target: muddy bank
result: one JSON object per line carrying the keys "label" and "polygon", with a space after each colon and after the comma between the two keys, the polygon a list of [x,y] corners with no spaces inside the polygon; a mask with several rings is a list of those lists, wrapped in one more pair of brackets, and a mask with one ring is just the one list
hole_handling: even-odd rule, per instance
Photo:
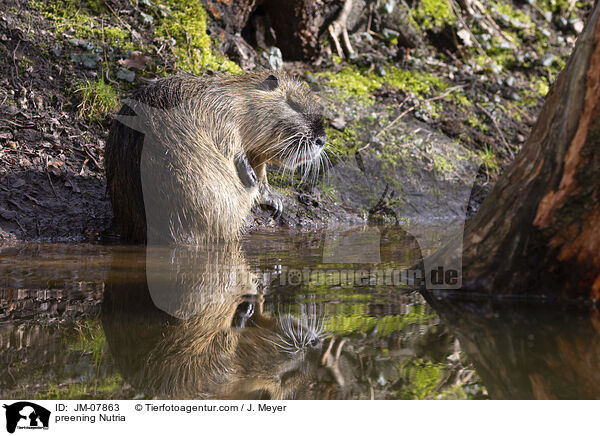
{"label": "muddy bank", "polygon": [[[569,52],[588,8],[584,5],[567,10],[549,4],[545,15],[529,5],[489,3],[490,18],[433,15],[426,1],[409,7],[416,44],[399,33],[407,19],[399,2],[356,2],[348,23],[355,55],[342,59],[327,39],[326,21],[337,14],[336,4],[327,1],[317,24],[319,40],[309,42],[315,51],[305,60],[290,62],[260,37],[261,8],[244,11],[243,40],[231,33],[228,24],[196,2],[140,2],[139,6],[120,1],[76,3],[66,0],[47,5],[35,2],[5,2],[0,14],[0,238],[54,241],[96,240],[116,237],[104,178],[103,148],[112,117],[122,98],[148,81],[183,69],[197,73],[211,69],[233,72],[246,68],[280,67],[303,78],[321,96],[326,107],[331,170],[314,185],[300,184],[298,178],[282,178],[277,169],[271,169],[270,180],[285,198],[286,213],[275,223],[267,212],[258,210],[248,221],[248,230],[279,226],[307,228],[371,222],[389,224],[441,219],[461,219],[473,213],[504,166],[509,163],[527,136],[543,98]],[[460,39],[455,47],[444,46],[444,25],[463,36],[467,24],[472,42]],[[248,48],[246,58],[229,48]],[[513,45],[502,44],[502,35],[509,35]]]}

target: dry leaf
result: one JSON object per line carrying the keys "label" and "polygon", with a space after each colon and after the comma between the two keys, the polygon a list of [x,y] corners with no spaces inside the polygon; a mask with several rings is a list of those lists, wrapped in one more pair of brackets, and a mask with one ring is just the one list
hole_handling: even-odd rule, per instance
{"label": "dry leaf", "polygon": [[118,61],[119,64],[128,69],[133,68],[140,70],[144,69],[145,66],[149,59],[148,57],[144,55],[137,52],[133,52],[128,59],[122,59]]}

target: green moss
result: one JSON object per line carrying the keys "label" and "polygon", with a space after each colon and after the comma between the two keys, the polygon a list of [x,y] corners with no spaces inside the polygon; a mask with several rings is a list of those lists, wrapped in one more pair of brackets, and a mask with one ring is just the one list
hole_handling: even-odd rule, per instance
{"label": "green moss", "polygon": [[423,73],[413,72],[395,67],[386,68],[387,74],[383,79],[391,88],[398,89],[414,93],[416,95],[430,94],[434,91],[442,91],[448,88],[448,84],[441,79],[429,73]]}
{"label": "green moss", "polygon": [[484,149],[477,152],[482,161],[482,163],[485,167],[488,174],[492,173],[499,169],[499,166],[497,158],[494,153],[491,147],[487,146]]}
{"label": "green moss", "polygon": [[435,154],[437,155],[433,155],[433,165],[435,170],[440,173],[445,173],[450,172],[454,170],[454,166],[445,156],[439,155]]}
{"label": "green moss", "polygon": [[499,14],[501,14],[507,17],[511,20],[517,20],[526,29],[521,29],[524,33],[528,34],[532,34],[535,28],[535,25],[531,19],[529,15],[522,11],[514,8],[512,4],[504,1],[492,1],[493,9]]}
{"label": "green moss", "polygon": [[326,128],[326,132],[328,140],[334,150],[347,154],[355,150],[360,141],[358,129],[360,127],[356,121],[351,123],[342,131],[329,127]]}
{"label": "green moss", "polygon": [[476,128],[483,132],[487,132],[488,130],[488,126],[482,122],[478,116],[472,113],[470,114],[469,114],[466,121],[469,126],[472,127]]}
{"label": "green moss", "polygon": [[381,85],[381,79],[372,73],[366,74],[353,65],[346,65],[338,72],[327,71],[317,73],[316,77],[323,77],[327,79],[330,86],[337,89],[340,92],[339,97],[345,100],[352,98],[361,104],[368,105],[374,103],[373,92],[377,90]]}
{"label": "green moss", "polygon": [[[198,74],[208,69],[238,73],[242,71],[237,64],[228,60],[213,49],[211,40],[207,32],[207,14],[198,1],[192,0],[162,0],[160,7],[150,6],[155,18],[155,31],[157,36],[166,40],[174,40],[175,43],[170,52],[175,56],[179,68]],[[124,51],[148,51],[141,42],[132,40],[131,32],[121,21],[117,23],[107,8],[103,0],[89,0],[82,2],[71,0],[60,0],[56,2],[44,2],[32,0],[32,5],[55,24],[54,32],[58,35],[68,32],[76,38],[90,42],[97,46],[101,44]],[[103,66],[110,69],[117,66],[112,62]],[[160,75],[160,67],[156,67],[156,73]]]}
{"label": "green moss", "polygon": [[325,331],[337,334],[344,336],[360,332],[367,333],[376,331],[378,336],[386,336],[393,332],[400,331],[406,327],[413,324],[425,324],[436,318],[436,315],[426,313],[424,305],[411,306],[409,313],[403,316],[388,316],[380,318],[375,318],[365,314],[366,308],[366,304],[348,304],[343,306],[343,312],[334,314],[326,319],[325,324]]}
{"label": "green moss", "polygon": [[444,26],[447,24],[451,25],[455,22],[456,18],[451,6],[449,0],[421,0],[418,7],[412,11],[416,22],[426,29],[429,29],[435,26],[439,28]]}
{"label": "green moss", "polygon": [[549,90],[549,86],[547,78],[543,77],[538,77],[532,79],[531,85],[536,95],[540,97],[544,97],[548,94]]}
{"label": "green moss", "polygon": [[134,50],[141,48],[133,43],[130,32],[107,23],[103,25],[97,20],[97,15],[106,14],[108,10],[102,0],[97,1],[77,2],[70,0],[62,0],[54,2],[40,2],[33,0],[31,5],[41,11],[43,15],[54,23],[55,27],[54,31],[58,36],[68,31],[72,31],[75,37],[95,44],[96,45],[103,43],[115,48],[123,50]]}
{"label": "green moss", "polygon": [[92,82],[88,81],[76,83],[76,87],[75,91],[81,96],[81,102],[78,107],[80,116],[85,119],[91,121],[102,121],[109,112],[118,108],[119,98],[117,91],[113,88],[111,84],[105,83],[102,74],[97,82]]}
{"label": "green moss", "polygon": [[99,380],[95,380],[85,383],[79,382],[55,384],[49,384],[43,392],[38,393],[33,398],[40,400],[64,400],[87,399],[96,399],[121,398],[124,381],[120,375],[116,374]]}
{"label": "green moss", "polygon": [[321,193],[323,197],[329,200],[334,202],[339,200],[338,193],[338,192],[334,185],[331,185],[327,183],[322,183],[320,186]]}
{"label": "green moss", "polygon": [[405,362],[401,368],[400,373],[407,382],[408,386],[401,394],[402,399],[424,399],[431,396],[440,383],[444,374],[444,365],[420,359],[412,359]]}
{"label": "green moss", "polygon": [[555,14],[563,15],[569,9],[570,5],[570,0],[536,0],[536,4],[543,10]]}
{"label": "green moss", "polygon": [[339,90],[339,97],[344,101],[351,99],[362,105],[369,105],[375,102],[373,93],[385,85],[393,89],[401,90],[419,97],[423,97],[448,89],[448,84],[440,78],[428,73],[408,71],[394,66],[387,66],[385,76],[380,76],[373,72],[369,72],[352,65],[347,65],[337,72],[327,71],[317,73],[316,77],[327,78],[329,86]]}
{"label": "green moss", "polygon": [[99,321],[95,320],[88,320],[76,326],[76,331],[77,335],[74,342],[69,344],[69,349],[73,351],[78,351],[82,353],[91,353],[95,364],[99,365],[108,351],[108,346],[104,332]]}
{"label": "green moss", "polygon": [[210,38],[207,32],[207,14],[198,0],[161,0],[162,4],[170,9],[164,18],[160,13],[156,15],[157,21],[156,32],[158,36],[168,39],[173,38],[177,42],[173,50],[179,62],[179,67],[194,73],[200,74],[207,69],[238,73],[242,71],[238,65],[213,51]]}
{"label": "green moss", "polygon": [[454,104],[455,104],[460,107],[467,108],[473,107],[474,105],[473,103],[462,90],[458,89],[456,91],[450,94],[450,97]]}

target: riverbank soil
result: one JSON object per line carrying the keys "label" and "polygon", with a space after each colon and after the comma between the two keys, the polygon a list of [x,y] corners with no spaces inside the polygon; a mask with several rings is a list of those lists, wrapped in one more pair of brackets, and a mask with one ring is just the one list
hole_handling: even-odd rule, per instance
{"label": "riverbank soil", "polygon": [[346,3],[334,0],[315,2],[309,9],[295,5],[303,2],[202,1],[59,0],[55,2],[7,0],[0,3],[0,239],[68,241],[118,238],[119,228],[114,228],[104,174],[103,149],[110,124],[122,98],[149,81],[184,69],[200,75],[209,70],[235,73],[251,69],[281,68],[304,79],[321,98],[326,109],[330,170],[314,183],[302,183],[300,171],[291,178],[272,167],[269,178],[283,196],[286,212],[275,222],[268,211],[257,210],[248,223],[249,230],[277,226],[312,228],[335,224],[405,224],[424,219],[471,216],[501,172],[509,164],[527,138],[545,95],[564,65],[591,7],[591,2],[544,0],[526,3],[497,0],[455,2],[451,0],[382,1],[356,0]]}

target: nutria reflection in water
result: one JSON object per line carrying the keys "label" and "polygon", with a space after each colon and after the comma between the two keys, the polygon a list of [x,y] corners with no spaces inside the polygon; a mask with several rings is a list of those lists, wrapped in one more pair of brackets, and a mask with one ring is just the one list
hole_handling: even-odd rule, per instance
{"label": "nutria reflection in water", "polygon": [[322,325],[313,306],[312,313],[300,320],[292,315],[272,316],[263,311],[263,296],[259,294],[240,250],[233,244],[215,251],[189,247],[147,247],[145,265],[123,273],[121,265],[114,265],[110,273],[102,309],[102,322],[113,358],[125,380],[151,396],[177,398],[294,398],[306,386],[318,367],[323,352],[322,339]]}

